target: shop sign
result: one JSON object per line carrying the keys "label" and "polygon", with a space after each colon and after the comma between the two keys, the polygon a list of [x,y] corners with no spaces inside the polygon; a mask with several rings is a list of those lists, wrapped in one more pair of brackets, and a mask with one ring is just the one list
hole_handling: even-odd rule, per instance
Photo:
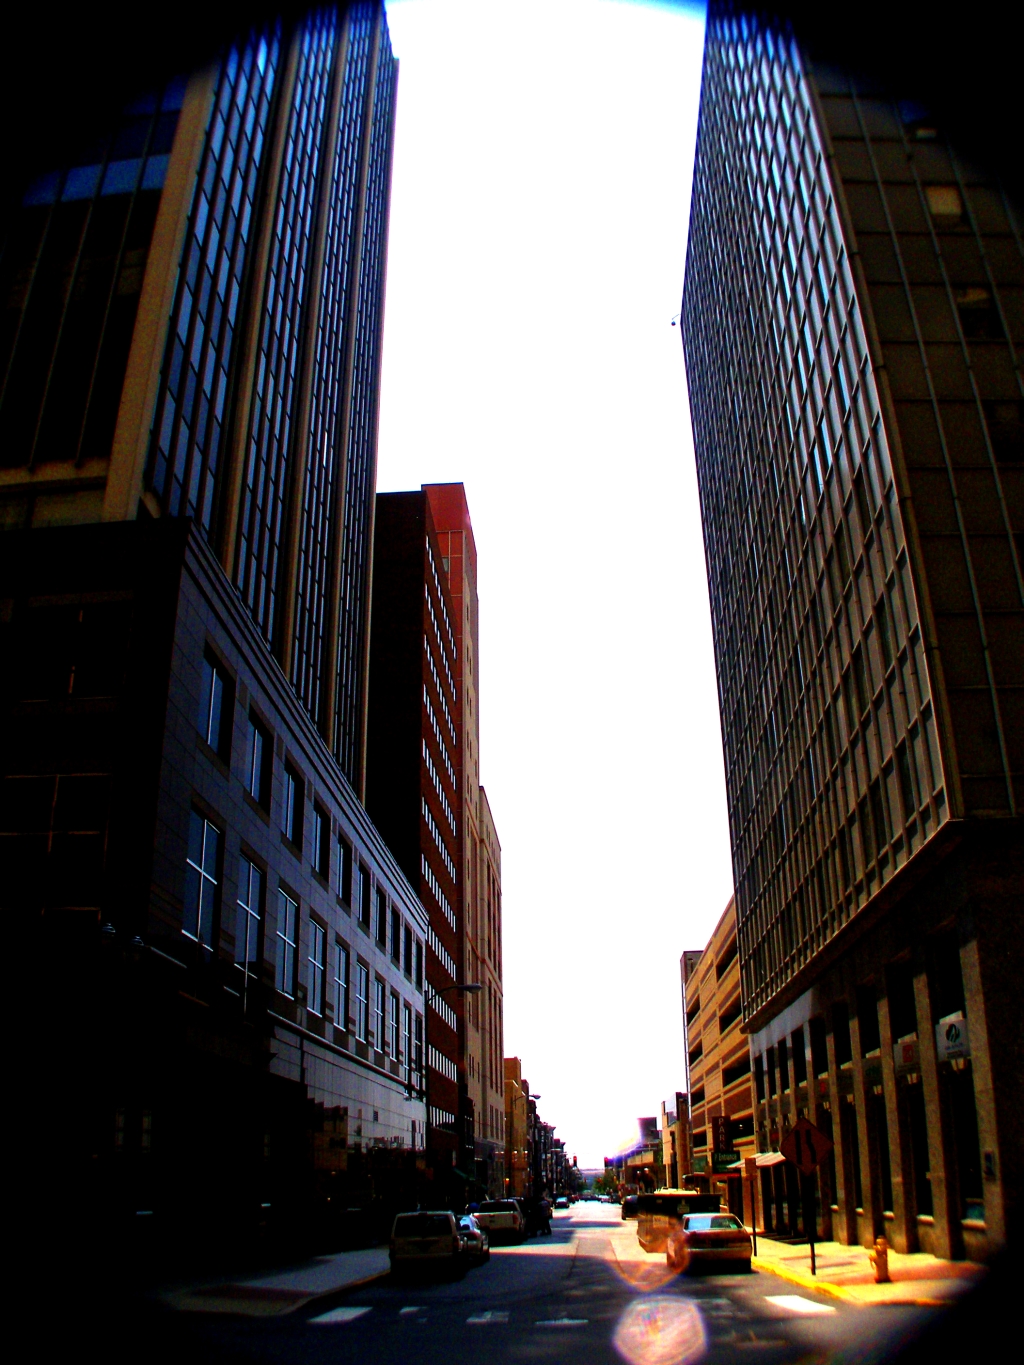
{"label": "shop sign", "polygon": [[712,1155],[712,1168],[713,1172],[720,1173],[735,1165],[739,1158],[739,1154],[735,1151],[715,1151]]}
{"label": "shop sign", "polygon": [[971,1054],[968,1023],[963,1017],[956,1019],[940,1020],[935,1029],[937,1058],[939,1062],[970,1058]]}

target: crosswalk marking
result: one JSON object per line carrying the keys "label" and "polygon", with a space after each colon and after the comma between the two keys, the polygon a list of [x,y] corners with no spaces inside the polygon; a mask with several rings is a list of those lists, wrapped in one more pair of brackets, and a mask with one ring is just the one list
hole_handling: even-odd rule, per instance
{"label": "crosswalk marking", "polygon": [[471,1316],[466,1319],[467,1325],[495,1325],[508,1323],[509,1317],[509,1312],[495,1312],[489,1311],[484,1313]]}
{"label": "crosswalk marking", "polygon": [[589,1320],[580,1318],[558,1318],[560,1319],[541,1320],[536,1322],[534,1326],[541,1327],[560,1327],[558,1328],[583,1326],[588,1324]]}
{"label": "crosswalk marking", "polygon": [[309,1324],[322,1325],[333,1325],[351,1322],[372,1311],[370,1307],[354,1307],[345,1306],[336,1308],[318,1316],[309,1319]]}
{"label": "crosswalk marking", "polygon": [[805,1298],[799,1295],[779,1295],[775,1296],[766,1296],[766,1301],[792,1312],[804,1314],[822,1314],[833,1313],[837,1311],[834,1306],[822,1304]]}
{"label": "crosswalk marking", "polygon": [[414,1315],[423,1311],[421,1307],[417,1306],[406,1306],[399,1309],[399,1316]]}

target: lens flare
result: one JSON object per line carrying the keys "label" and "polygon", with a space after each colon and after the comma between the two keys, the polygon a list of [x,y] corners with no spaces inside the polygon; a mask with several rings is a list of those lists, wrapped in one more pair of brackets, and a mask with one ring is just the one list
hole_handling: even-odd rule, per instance
{"label": "lens flare", "polygon": [[687,1365],[700,1359],[707,1345],[703,1324],[696,1305],[685,1299],[663,1296],[642,1299],[630,1305],[621,1317],[613,1339],[619,1354],[631,1365]]}

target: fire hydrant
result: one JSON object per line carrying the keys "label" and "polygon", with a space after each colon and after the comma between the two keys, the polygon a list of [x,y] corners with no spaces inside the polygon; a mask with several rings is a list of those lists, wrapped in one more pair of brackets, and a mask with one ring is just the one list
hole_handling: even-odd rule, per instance
{"label": "fire hydrant", "polygon": [[869,1252],[869,1260],[874,1270],[876,1283],[891,1283],[888,1265],[889,1246],[885,1237],[878,1237],[875,1243],[874,1249]]}

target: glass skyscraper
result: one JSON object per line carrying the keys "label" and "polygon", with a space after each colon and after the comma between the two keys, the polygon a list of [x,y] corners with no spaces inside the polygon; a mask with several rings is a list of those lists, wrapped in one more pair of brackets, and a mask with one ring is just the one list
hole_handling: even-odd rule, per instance
{"label": "glass skyscraper", "polygon": [[341,11],[326,7],[287,35],[279,25],[255,35],[216,66],[129,108],[111,135],[70,165],[42,175],[29,189],[0,261],[7,306],[0,343],[0,507],[8,527],[187,515],[205,536],[349,780],[361,787],[366,675],[368,574],[392,133],[397,70],[381,5],[359,2]]}
{"label": "glass skyscraper", "polygon": [[[961,159],[922,109],[811,63],[792,33],[716,3],[709,10],[682,320],[709,578],[723,732],[745,1015],[759,1080],[761,1149],[774,1146],[799,1112],[818,1117],[836,1136],[837,1169],[822,1178],[820,1217],[845,1241],[885,1234],[898,1245],[971,1255],[1000,1242],[1017,1137],[1007,1122],[1021,1084],[1011,1055],[986,1029],[1004,987],[998,966],[1021,873],[1012,867],[1024,791],[1024,598],[1021,569],[1024,516],[1024,402],[1018,350],[1024,338],[1020,218],[999,187]],[[766,1178],[765,1197],[778,1225],[803,1226],[800,1194]],[[971,1043],[954,1055],[938,1033],[966,1019]]]}
{"label": "glass skyscraper", "polygon": [[1,660],[0,854],[7,869],[0,900],[30,940],[29,959],[47,962],[47,1010],[34,1041],[37,1124],[21,1154],[56,1207],[81,1199],[97,1229],[132,1247],[134,1210],[151,1211],[157,1239],[201,1226],[258,1238],[275,1225],[357,1236],[424,1198],[424,968],[428,923],[422,903],[363,807],[369,608],[381,336],[397,67],[380,1],[326,7],[253,33],[208,68],[132,104],[104,139],[33,181],[7,224],[0,260],[0,656]]}

